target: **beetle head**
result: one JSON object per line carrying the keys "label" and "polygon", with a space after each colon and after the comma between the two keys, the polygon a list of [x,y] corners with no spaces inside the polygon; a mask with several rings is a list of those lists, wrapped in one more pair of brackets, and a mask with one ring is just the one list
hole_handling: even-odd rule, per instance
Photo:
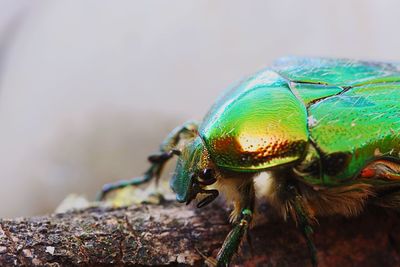
{"label": "beetle head", "polygon": [[216,182],[215,171],[210,166],[210,162],[207,151],[200,137],[197,137],[183,147],[182,152],[178,159],[175,172],[170,182],[170,185],[172,189],[176,194],[177,201],[189,204],[199,193],[208,195],[200,201],[197,206],[201,207],[206,205],[215,199],[218,195],[218,191],[206,189],[204,188]]}

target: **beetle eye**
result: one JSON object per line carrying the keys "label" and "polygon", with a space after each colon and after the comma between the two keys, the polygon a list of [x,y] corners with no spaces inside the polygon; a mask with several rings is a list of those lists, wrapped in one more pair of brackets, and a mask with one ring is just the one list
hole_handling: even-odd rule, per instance
{"label": "beetle eye", "polygon": [[210,185],[216,182],[216,178],[214,176],[214,171],[211,169],[204,169],[202,173],[199,175],[202,181],[199,181],[200,184],[205,185]]}
{"label": "beetle eye", "polygon": [[209,180],[214,178],[213,175],[213,170],[211,169],[204,169],[203,172],[202,178],[205,180]]}

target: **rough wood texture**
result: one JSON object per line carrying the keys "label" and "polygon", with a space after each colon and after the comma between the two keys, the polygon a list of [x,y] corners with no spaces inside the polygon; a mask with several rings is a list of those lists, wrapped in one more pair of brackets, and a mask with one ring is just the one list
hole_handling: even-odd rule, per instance
{"label": "rough wood texture", "polygon": [[[215,255],[229,229],[226,210],[216,204],[199,210],[173,203],[168,203],[161,205],[146,205],[115,209],[93,208],[79,211],[40,217],[0,221],[0,266],[23,266],[109,266],[176,265],[183,266],[190,265],[201,266],[203,261],[198,251],[208,256]],[[350,219],[338,217],[322,219],[315,232],[316,244],[319,250],[318,255],[321,266],[400,266],[400,226],[397,214],[378,210],[371,210],[359,217]],[[285,222],[266,206],[262,206],[260,213],[267,214],[269,219],[261,217],[252,232],[254,248],[254,257],[250,255],[248,244],[244,245],[240,257],[235,257],[235,265],[246,266],[310,266],[309,257],[304,241],[293,223]]]}

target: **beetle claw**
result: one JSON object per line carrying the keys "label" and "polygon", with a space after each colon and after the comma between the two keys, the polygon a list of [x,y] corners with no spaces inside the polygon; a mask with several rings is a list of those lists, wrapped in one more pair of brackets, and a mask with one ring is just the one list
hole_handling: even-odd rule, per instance
{"label": "beetle claw", "polygon": [[204,193],[206,193],[210,194],[203,199],[197,204],[197,208],[201,208],[207,205],[213,201],[217,198],[219,194],[218,190],[213,189],[211,190],[204,190]]}

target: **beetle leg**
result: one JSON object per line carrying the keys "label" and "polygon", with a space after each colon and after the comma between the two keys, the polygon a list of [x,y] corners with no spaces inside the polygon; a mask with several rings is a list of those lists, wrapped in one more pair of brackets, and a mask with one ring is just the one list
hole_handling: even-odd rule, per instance
{"label": "beetle leg", "polygon": [[237,251],[243,238],[248,232],[249,227],[253,217],[254,209],[255,194],[254,189],[254,185],[252,181],[243,187],[240,192],[243,197],[242,201],[240,203],[242,207],[240,215],[237,220],[235,225],[229,233],[224,242],[218,254],[217,258],[217,262],[216,266],[229,266],[232,257]]}
{"label": "beetle leg", "polygon": [[168,160],[174,156],[172,155],[180,155],[180,151],[175,148],[181,140],[189,139],[193,137],[197,134],[197,130],[198,126],[195,122],[188,122],[173,130],[167,137],[163,142],[160,147],[160,153],[153,155],[149,156],[148,159],[150,161],[151,165],[147,171],[142,176],[133,178],[128,180],[122,180],[115,183],[109,184],[104,185],[102,189],[98,194],[97,199],[99,201],[103,200],[108,193],[114,190],[123,188],[128,186],[139,185],[143,184],[150,181],[154,178],[156,178],[156,184],[157,186],[163,168]]}
{"label": "beetle leg", "polygon": [[291,199],[289,201],[292,211],[291,214],[293,218],[296,223],[300,228],[305,239],[310,253],[312,266],[318,266],[317,255],[317,251],[315,245],[313,241],[313,230],[312,225],[315,219],[310,213],[307,209],[302,196],[299,193],[297,189],[294,185],[288,185],[288,192],[291,196]]}
{"label": "beetle leg", "polygon": [[129,186],[140,185],[149,181],[155,177],[157,182],[160,176],[162,170],[166,162],[175,154],[179,154],[179,152],[174,150],[170,150],[172,151],[165,152],[158,155],[153,155],[148,158],[151,163],[150,167],[142,176],[133,178],[128,180],[121,180],[115,183],[109,184],[104,185],[101,191],[97,197],[97,200],[101,201],[105,198],[106,194],[114,190],[123,188]]}

